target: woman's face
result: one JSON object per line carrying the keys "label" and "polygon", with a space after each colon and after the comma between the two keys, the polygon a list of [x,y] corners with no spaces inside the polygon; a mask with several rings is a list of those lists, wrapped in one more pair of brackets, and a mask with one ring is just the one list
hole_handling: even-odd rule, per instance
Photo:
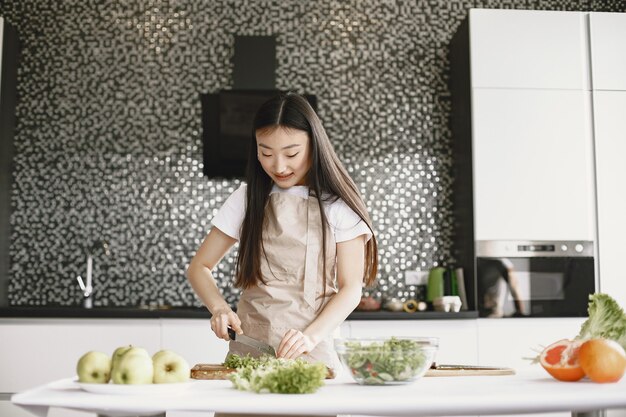
{"label": "woman's face", "polygon": [[300,130],[280,127],[272,131],[266,132],[261,129],[256,131],[257,156],[264,170],[280,188],[289,188],[295,185],[307,185],[306,178],[311,165],[310,159],[310,154],[309,137],[307,132]]}

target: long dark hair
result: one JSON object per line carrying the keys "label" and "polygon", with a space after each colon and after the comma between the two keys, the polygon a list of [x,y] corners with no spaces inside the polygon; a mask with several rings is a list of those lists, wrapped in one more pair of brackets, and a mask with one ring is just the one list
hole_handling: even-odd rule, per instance
{"label": "long dark hair", "polygon": [[[340,198],[366,223],[372,233],[371,239],[366,243],[364,282],[369,286],[374,284],[378,266],[378,258],[377,243],[366,207],[356,185],[336,155],[318,116],[305,98],[292,92],[287,92],[276,96],[264,103],[257,112],[253,125],[253,140],[250,147],[246,176],[247,184],[247,202],[245,216],[242,225],[236,271],[235,285],[240,288],[246,288],[264,281],[261,274],[262,234],[266,207],[273,182],[263,169],[257,157],[256,134],[259,130],[269,132],[280,127],[304,131],[308,133],[311,156],[311,167],[306,177],[310,194],[317,196],[323,227],[323,252],[324,272],[326,263],[326,237],[328,222],[322,204],[322,195],[328,195],[327,202]],[[326,288],[326,277],[324,273],[324,288]]]}

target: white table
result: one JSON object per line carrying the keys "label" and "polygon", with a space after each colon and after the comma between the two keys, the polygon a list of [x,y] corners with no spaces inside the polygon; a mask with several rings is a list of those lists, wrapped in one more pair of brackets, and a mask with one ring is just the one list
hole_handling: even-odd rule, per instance
{"label": "white table", "polygon": [[615,408],[626,408],[626,377],[616,384],[598,384],[585,380],[573,383],[557,382],[540,369],[536,372],[510,376],[428,377],[409,385],[381,386],[360,386],[343,377],[329,382],[314,394],[304,395],[257,394],[235,390],[229,381],[198,381],[186,391],[175,395],[146,395],[128,396],[85,393],[70,379],[60,380],[16,394],[12,398],[12,402],[27,409],[37,416],[46,416],[49,407],[59,407],[83,410],[109,416],[136,416],[157,415],[172,410],[272,414],[312,414],[327,415],[348,414],[402,416],[477,415],[529,413],[567,411],[582,413]]}

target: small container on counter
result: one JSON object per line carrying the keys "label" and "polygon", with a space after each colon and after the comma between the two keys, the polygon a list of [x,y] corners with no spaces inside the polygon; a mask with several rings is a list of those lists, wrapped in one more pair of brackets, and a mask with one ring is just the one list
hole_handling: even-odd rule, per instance
{"label": "small container on counter", "polygon": [[377,300],[371,296],[364,296],[366,297],[362,297],[360,302],[356,309],[358,311],[376,311],[380,310],[381,306],[381,301]]}
{"label": "small container on counter", "polygon": [[433,307],[435,311],[446,312],[459,312],[461,308],[462,304],[461,300],[459,296],[441,296],[443,297],[438,297],[433,300]]}
{"label": "small container on counter", "polygon": [[408,313],[413,313],[419,311],[425,311],[427,308],[427,304],[423,301],[411,300],[407,300],[403,305],[403,310]]}
{"label": "small container on counter", "polygon": [[403,302],[400,300],[396,298],[391,298],[385,302],[383,308],[388,311],[396,312],[403,311]]}

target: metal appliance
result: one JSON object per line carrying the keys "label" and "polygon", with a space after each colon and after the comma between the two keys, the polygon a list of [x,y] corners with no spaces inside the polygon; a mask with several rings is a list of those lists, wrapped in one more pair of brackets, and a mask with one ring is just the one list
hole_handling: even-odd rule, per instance
{"label": "metal appliance", "polygon": [[588,296],[595,291],[594,257],[593,242],[589,241],[476,241],[476,263],[477,307],[480,317],[582,317],[587,315]]}

